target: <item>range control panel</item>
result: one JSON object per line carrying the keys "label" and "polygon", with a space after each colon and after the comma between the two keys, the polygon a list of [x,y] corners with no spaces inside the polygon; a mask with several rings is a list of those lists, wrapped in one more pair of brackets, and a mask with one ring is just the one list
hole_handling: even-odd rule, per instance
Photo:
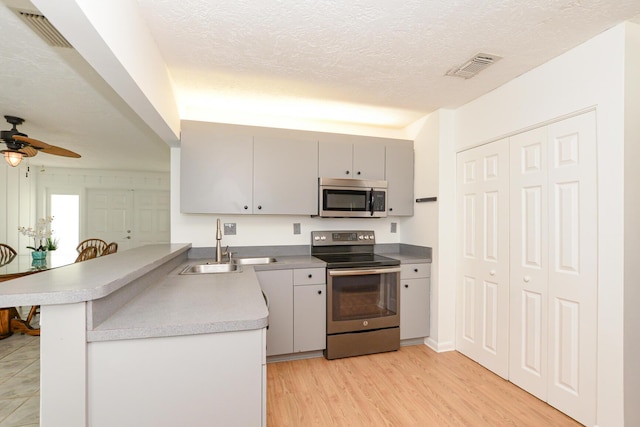
{"label": "range control panel", "polygon": [[326,246],[349,245],[371,245],[375,244],[375,235],[374,231],[312,231],[311,236],[312,246]]}

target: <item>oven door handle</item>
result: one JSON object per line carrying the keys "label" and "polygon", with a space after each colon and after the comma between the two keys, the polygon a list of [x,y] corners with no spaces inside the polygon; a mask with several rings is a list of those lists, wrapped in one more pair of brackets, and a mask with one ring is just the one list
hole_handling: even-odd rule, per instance
{"label": "oven door handle", "polygon": [[402,268],[399,267],[395,268],[388,268],[366,269],[340,269],[328,270],[329,276],[349,276],[364,275],[375,274],[396,273],[400,272]]}

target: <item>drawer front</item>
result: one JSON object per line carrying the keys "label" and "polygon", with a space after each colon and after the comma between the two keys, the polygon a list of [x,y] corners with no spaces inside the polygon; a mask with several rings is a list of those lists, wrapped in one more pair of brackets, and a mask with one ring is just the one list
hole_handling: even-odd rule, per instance
{"label": "drawer front", "polygon": [[415,264],[401,264],[401,279],[406,279],[421,278],[430,277],[430,273],[431,263],[419,263]]}
{"label": "drawer front", "polygon": [[326,279],[326,268],[308,268],[306,269],[294,269],[294,286],[299,285],[324,284]]}

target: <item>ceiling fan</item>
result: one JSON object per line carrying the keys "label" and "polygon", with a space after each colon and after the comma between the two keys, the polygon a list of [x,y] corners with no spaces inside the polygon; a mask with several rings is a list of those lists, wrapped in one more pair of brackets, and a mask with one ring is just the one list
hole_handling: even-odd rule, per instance
{"label": "ceiling fan", "polygon": [[7,131],[0,131],[0,142],[6,143],[7,149],[0,150],[8,164],[14,167],[18,165],[24,157],[34,157],[41,151],[48,154],[76,158],[80,158],[80,155],[72,151],[59,147],[51,145],[29,137],[25,134],[18,131],[16,126],[23,123],[24,119],[13,116],[6,115],[4,116],[8,123],[13,125],[12,129]]}

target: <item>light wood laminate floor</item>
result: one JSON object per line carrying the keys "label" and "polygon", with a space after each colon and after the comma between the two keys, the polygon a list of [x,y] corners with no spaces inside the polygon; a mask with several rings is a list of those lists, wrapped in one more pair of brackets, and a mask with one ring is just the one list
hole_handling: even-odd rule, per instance
{"label": "light wood laminate floor", "polygon": [[424,345],[402,347],[400,351],[328,361],[323,358],[271,363],[267,364],[267,426],[351,426],[577,426],[581,425],[562,413],[457,352],[436,353]]}

